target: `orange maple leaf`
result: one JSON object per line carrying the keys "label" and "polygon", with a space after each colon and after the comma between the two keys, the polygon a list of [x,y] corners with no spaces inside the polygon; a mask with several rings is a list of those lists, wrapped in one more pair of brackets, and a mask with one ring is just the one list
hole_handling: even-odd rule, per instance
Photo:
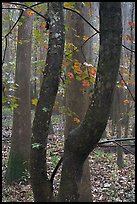
{"label": "orange maple leaf", "polygon": [[94,76],[96,74],[96,70],[90,70],[89,68],[89,72]]}
{"label": "orange maple leaf", "polygon": [[82,85],[86,87],[90,86],[90,83],[88,82],[83,82]]}
{"label": "orange maple leaf", "polygon": [[28,16],[30,16],[34,15],[34,11],[28,11],[26,12]]}
{"label": "orange maple leaf", "polygon": [[46,28],[47,23],[46,25],[46,23],[42,23],[40,26],[40,28]]}
{"label": "orange maple leaf", "polygon": [[73,79],[74,77],[73,73],[69,72],[67,74],[70,79]]}
{"label": "orange maple leaf", "polygon": [[126,103],[130,103],[130,100],[125,100],[122,102]]}
{"label": "orange maple leaf", "polygon": [[128,22],[129,25],[133,28],[135,28],[135,22]]}

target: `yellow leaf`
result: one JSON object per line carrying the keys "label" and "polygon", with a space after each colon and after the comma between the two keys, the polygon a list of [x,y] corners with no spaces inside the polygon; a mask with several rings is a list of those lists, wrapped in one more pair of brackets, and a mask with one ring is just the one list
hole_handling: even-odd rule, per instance
{"label": "yellow leaf", "polygon": [[86,36],[83,36],[83,40],[87,41],[86,40],[90,37]]}
{"label": "yellow leaf", "polygon": [[37,99],[32,99],[32,104],[36,106],[38,101]]}
{"label": "yellow leaf", "polygon": [[80,119],[76,117],[73,118],[74,122],[79,123],[80,123]]}

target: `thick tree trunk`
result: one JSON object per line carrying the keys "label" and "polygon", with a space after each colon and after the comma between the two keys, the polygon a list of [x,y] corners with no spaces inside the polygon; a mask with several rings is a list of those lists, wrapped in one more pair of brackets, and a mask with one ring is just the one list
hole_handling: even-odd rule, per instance
{"label": "thick tree trunk", "polygon": [[6,178],[7,182],[17,181],[21,178],[24,173],[25,169],[28,169],[28,165],[30,156],[30,148],[31,126],[31,114],[30,109],[31,111],[30,102],[30,79],[31,57],[31,45],[32,25],[32,21],[31,17],[27,16],[26,12],[24,12],[23,17],[25,18],[21,18],[22,25],[18,27],[18,40],[17,47],[16,66],[15,81],[15,85],[17,89],[15,93],[15,97],[17,97],[17,101],[18,107],[14,109],[13,120],[12,135],[11,144],[11,148],[8,162],[8,166]]}
{"label": "thick tree trunk", "polygon": [[49,180],[47,174],[46,154],[47,140],[49,130],[49,126],[52,112],[58,88],[60,78],[62,61],[63,57],[64,47],[64,25],[63,6],[63,2],[49,2],[49,16],[50,20],[49,37],[49,45],[46,62],[43,78],[43,81],[41,87],[40,94],[33,123],[32,143],[31,154],[31,180],[34,197],[34,202],[52,202],[52,185]]}
{"label": "thick tree trunk", "polygon": [[67,139],[65,143],[65,148],[64,152],[62,172],[61,179],[58,201],[65,202],[78,202],[80,197],[78,190],[81,183],[81,179],[83,170],[83,166],[84,162],[89,154],[94,148],[97,144],[100,139],[105,128],[106,127],[112,101],[113,91],[116,83],[120,61],[121,45],[122,39],[121,6],[121,2],[100,2],[100,44],[99,61],[96,80],[95,86],[95,90],[89,107],[85,117],[83,121],[79,127],[70,132]]}

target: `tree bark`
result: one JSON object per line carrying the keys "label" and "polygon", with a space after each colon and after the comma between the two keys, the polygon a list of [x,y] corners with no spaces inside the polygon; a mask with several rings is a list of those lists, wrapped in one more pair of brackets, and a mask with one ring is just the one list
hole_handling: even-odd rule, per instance
{"label": "tree bark", "polygon": [[25,169],[28,169],[30,156],[30,148],[31,126],[31,120],[30,93],[30,81],[31,59],[31,47],[32,25],[32,18],[28,16],[27,15],[25,11],[23,15],[24,18],[21,19],[22,24],[18,29],[18,37],[17,50],[16,61],[15,84],[16,88],[15,95],[16,99],[17,97],[17,101],[18,107],[14,109],[13,118],[12,134],[10,155],[9,153],[8,167],[6,177],[7,182],[9,183],[13,181],[18,181],[24,174]]}
{"label": "tree bark", "polygon": [[[65,97],[65,102],[66,110],[70,111],[76,114],[78,118],[82,121],[85,115],[89,102],[89,88],[86,88],[86,93],[83,94],[81,90],[83,88],[82,83],[82,82],[77,80],[75,75],[74,80],[73,78],[67,86],[66,84]],[[73,43],[73,45],[79,48],[79,44],[80,45],[84,42],[83,37],[83,36],[87,36],[89,34],[87,28],[84,23],[84,22],[81,17],[77,16],[75,13],[71,13],[67,10],[66,17],[66,26],[68,27],[68,31],[66,35],[66,44]],[[88,158],[87,159],[84,164],[83,176],[82,177],[81,184],[79,189],[80,197],[79,201],[82,202],[91,202],[92,200],[91,195],[91,191],[90,172]],[[85,55],[89,63],[89,42],[88,42],[85,50],[85,45],[82,49],[79,49],[79,52],[73,52],[72,54],[71,61],[68,60],[67,70],[65,71],[69,72],[73,72],[72,66],[73,67],[75,62],[77,61],[82,64],[86,61],[85,57]],[[70,131],[78,126],[78,124],[74,121],[75,115],[69,116],[67,112],[66,115],[65,137],[66,139]],[[79,10],[79,11],[84,17],[87,10],[87,9],[84,8],[83,3],[79,2],[75,2],[75,9]],[[85,12],[82,11],[84,10]],[[78,37],[75,36],[80,36]]]}
{"label": "tree bark", "polygon": [[[62,61],[63,57],[64,47],[64,25],[63,6],[63,2],[51,2],[47,5],[49,5],[49,16],[50,20],[49,35],[49,41],[48,50],[45,68],[38,103],[36,109],[35,117],[33,122],[33,126],[31,156],[31,180],[34,197],[34,202],[52,202],[52,185],[49,180],[47,174],[46,154],[47,140],[49,130],[49,126],[54,103],[58,88],[60,78]],[[35,146],[33,149],[33,145],[37,145],[37,149]]]}
{"label": "tree bark", "polygon": [[78,128],[76,128],[70,132],[67,139],[65,143],[61,180],[58,201],[65,202],[78,202],[79,198],[79,194],[78,190],[81,183],[81,179],[83,170],[83,166],[84,162],[89,154],[94,148],[97,144],[100,139],[105,128],[106,127],[112,101],[113,92],[116,82],[120,63],[120,59],[122,38],[121,8],[121,2],[100,2],[100,42],[99,61],[98,66],[94,93],[89,107],[85,117],[83,121]]}

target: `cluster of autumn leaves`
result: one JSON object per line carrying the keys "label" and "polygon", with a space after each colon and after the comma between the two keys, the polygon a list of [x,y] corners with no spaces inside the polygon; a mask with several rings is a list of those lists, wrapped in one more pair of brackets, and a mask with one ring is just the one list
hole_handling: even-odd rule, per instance
{"label": "cluster of autumn leaves", "polygon": [[77,61],[76,61],[73,66],[72,68],[72,72],[68,71],[70,72],[67,72],[67,75],[69,79],[73,79],[75,78],[80,81],[82,82],[82,86],[85,87],[91,86],[90,85],[90,83],[94,83],[95,81],[96,74],[96,70],[92,64],[89,64],[85,62],[83,64]]}

